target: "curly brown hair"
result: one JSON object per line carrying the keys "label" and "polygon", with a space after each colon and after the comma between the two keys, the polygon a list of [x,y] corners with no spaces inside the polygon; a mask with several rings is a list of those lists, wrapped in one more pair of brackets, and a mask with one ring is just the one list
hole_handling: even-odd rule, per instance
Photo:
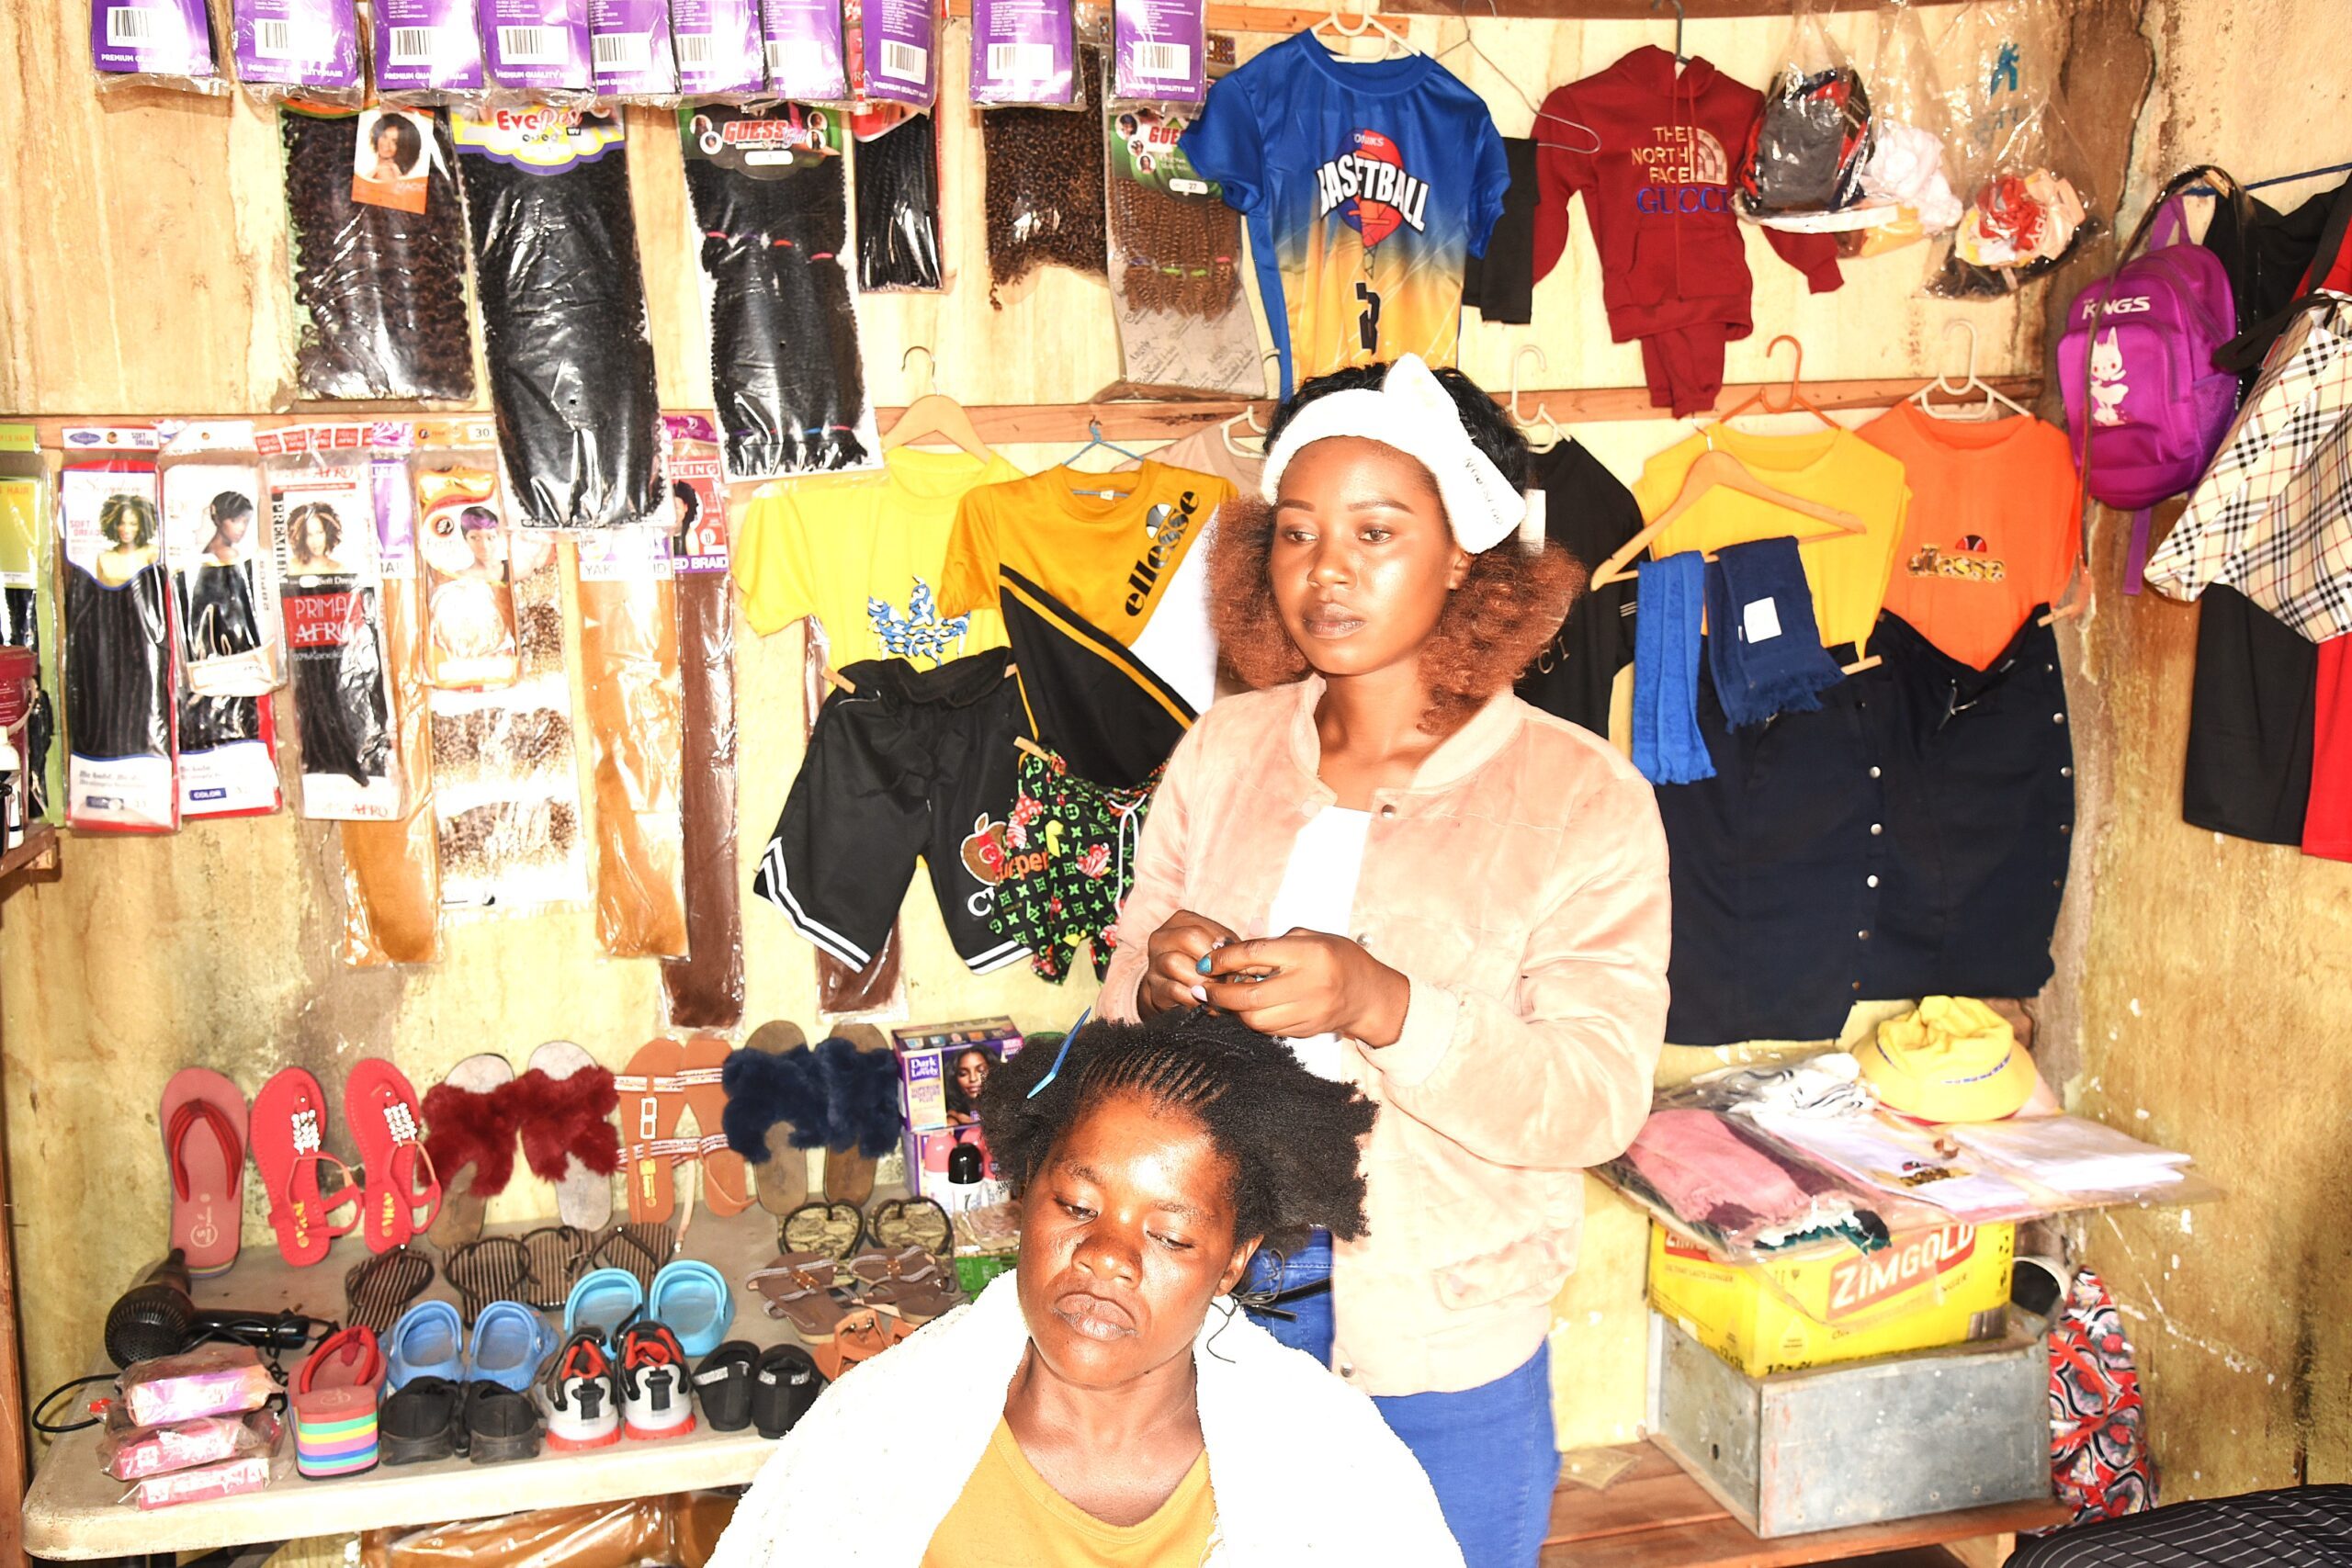
{"label": "curly brown hair", "polygon": [[[1473,557],[1463,581],[1453,590],[1420,657],[1420,673],[1432,699],[1419,727],[1428,734],[1447,734],[1495,694],[1506,690],[1554,637],[1586,582],[1587,570],[1563,548],[1548,540],[1532,548],[1510,539]],[[1254,690],[1302,679],[1311,668],[1283,625],[1272,591],[1269,564],[1275,518],[1271,505],[1246,494],[1224,504],[1217,514],[1210,562],[1212,618],[1224,664],[1232,676]],[[1447,367],[1434,372],[1457,406],[1468,434],[1510,481],[1523,488],[1529,466],[1524,440],[1487,393],[1459,371]],[[1303,406],[1338,391],[1380,386],[1388,367],[1385,364],[1340,371],[1307,381],[1277,411],[1269,427],[1269,446]]]}

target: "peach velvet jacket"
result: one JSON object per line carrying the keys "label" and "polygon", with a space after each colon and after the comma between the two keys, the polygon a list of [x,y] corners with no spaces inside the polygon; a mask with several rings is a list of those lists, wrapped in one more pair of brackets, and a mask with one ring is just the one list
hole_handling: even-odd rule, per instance
{"label": "peach velvet jacket", "polygon": [[[1583,1168],[1621,1154],[1645,1119],[1667,1015],[1669,911],[1667,847],[1650,785],[1606,741],[1504,693],[1491,699],[1425,761],[1408,787],[1376,793],[1349,934],[1410,981],[1410,998],[1399,1040],[1385,1048],[1347,1042],[1347,1075],[1383,1108],[1365,1147],[1370,1234],[1335,1247],[1335,1365],[1356,1386],[1381,1395],[1476,1388],[1523,1365],[1548,1334],[1551,1302],[1575,1266],[1583,1213]],[[1176,909],[1193,909],[1250,937],[1269,934],[1264,923],[1301,824],[1336,798],[1318,777],[1317,677],[1217,702],[1176,748],[1144,829],[1099,1008],[1106,1017],[1132,1019],[1150,934]]]}

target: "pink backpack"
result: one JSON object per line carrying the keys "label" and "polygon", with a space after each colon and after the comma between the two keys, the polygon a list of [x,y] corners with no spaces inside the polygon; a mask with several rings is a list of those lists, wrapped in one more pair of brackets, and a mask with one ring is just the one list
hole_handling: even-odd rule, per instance
{"label": "pink backpack", "polygon": [[2130,258],[2145,237],[2149,247],[2109,276],[2084,289],[2073,301],[2057,355],[2067,425],[2086,491],[2105,505],[2134,512],[2125,592],[2138,593],[2148,547],[2149,511],[2159,501],[2191,491],[2209,463],[2234,414],[2239,384],[2235,372],[2216,366],[2215,354],[2236,333],[2235,309],[2226,266],[2211,251],[2188,241],[2182,189],[2209,174],[2202,166],[2179,175],[2167,186],[2120,254]]}

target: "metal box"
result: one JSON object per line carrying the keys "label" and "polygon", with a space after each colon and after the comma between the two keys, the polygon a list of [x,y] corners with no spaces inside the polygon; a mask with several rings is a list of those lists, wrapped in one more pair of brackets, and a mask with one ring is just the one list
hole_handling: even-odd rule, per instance
{"label": "metal box", "polygon": [[1730,1366],[1669,1320],[1652,1312],[1649,1430],[1651,1438],[1747,1528],[1763,1539],[1838,1529],[2051,1495],[2048,1348],[2043,1338],[2013,1323],[2004,1339],[1751,1378]]}

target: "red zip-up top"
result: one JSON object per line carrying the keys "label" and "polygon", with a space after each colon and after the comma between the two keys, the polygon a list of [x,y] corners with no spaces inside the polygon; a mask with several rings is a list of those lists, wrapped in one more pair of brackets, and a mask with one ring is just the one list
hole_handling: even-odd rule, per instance
{"label": "red zip-up top", "polygon": [[[1555,265],[1566,243],[1569,197],[1581,192],[1604,268],[1604,299],[1614,341],[1623,342],[1702,322],[1725,322],[1729,338],[1745,338],[1752,329],[1749,274],[1732,199],[1736,157],[1763,106],[1761,94],[1724,75],[1703,59],[1691,59],[1678,78],[1674,55],[1652,45],[1635,50],[1603,71],[1549,94],[1537,124],[1539,191],[1534,236],[1535,276],[1540,280]],[[1818,294],[1841,286],[1833,237],[1765,230],[1768,241]],[[1588,141],[1576,127],[1589,126],[1601,143],[1598,152],[1581,154],[1570,149]]]}

